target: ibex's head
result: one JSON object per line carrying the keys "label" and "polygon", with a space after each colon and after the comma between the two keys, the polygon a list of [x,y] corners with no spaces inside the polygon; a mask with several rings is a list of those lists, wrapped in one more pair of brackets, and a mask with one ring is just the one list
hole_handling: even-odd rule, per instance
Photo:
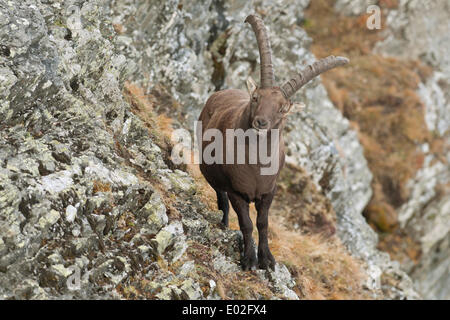
{"label": "ibex's head", "polygon": [[349,61],[347,58],[330,56],[316,62],[302,70],[290,80],[280,87],[274,86],[274,78],[273,67],[271,59],[271,47],[263,21],[258,17],[250,14],[245,21],[251,24],[257,40],[260,57],[260,70],[261,84],[259,88],[251,78],[246,81],[250,96],[250,124],[254,129],[259,130],[265,129],[268,130],[278,128],[294,105],[289,98],[297,91],[307,83],[318,75],[335,67],[347,64]]}

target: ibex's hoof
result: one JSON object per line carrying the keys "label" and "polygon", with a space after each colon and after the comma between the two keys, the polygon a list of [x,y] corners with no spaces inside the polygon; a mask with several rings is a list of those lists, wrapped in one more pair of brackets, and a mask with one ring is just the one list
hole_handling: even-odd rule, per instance
{"label": "ibex's hoof", "polygon": [[260,269],[263,269],[268,270],[269,268],[273,270],[275,270],[275,264],[276,264],[275,260],[273,256],[269,250],[267,250],[258,253],[258,264]]}
{"label": "ibex's hoof", "polygon": [[251,254],[243,257],[242,262],[242,267],[244,271],[255,270],[256,270],[258,262],[255,254]]}
{"label": "ibex's hoof", "polygon": [[226,222],[222,221],[219,225],[219,227],[223,230],[227,230],[228,228],[228,222]]}

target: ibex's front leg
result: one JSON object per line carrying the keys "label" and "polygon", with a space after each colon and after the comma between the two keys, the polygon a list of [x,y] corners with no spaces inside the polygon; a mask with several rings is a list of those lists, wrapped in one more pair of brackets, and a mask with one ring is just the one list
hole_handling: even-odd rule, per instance
{"label": "ibex's front leg", "polygon": [[228,197],[226,192],[216,190],[218,209],[222,211],[223,213],[222,224],[225,229],[228,228],[229,220],[228,215],[229,217],[229,208]]}
{"label": "ibex's front leg", "polygon": [[256,268],[257,262],[254,243],[252,236],[253,227],[252,222],[249,216],[249,204],[243,197],[238,194],[229,192],[228,196],[233,208],[236,212],[238,216],[239,223],[240,229],[243,235],[244,241],[244,255],[242,261],[242,265],[244,270],[251,270]]}
{"label": "ibex's front leg", "polygon": [[275,189],[270,193],[265,195],[260,199],[255,202],[255,206],[257,210],[257,225],[259,237],[258,252],[258,260],[259,268],[263,269],[267,269],[270,267],[273,271],[275,267],[275,261],[273,256],[270,251],[268,243],[268,215],[271,204],[275,193]]}

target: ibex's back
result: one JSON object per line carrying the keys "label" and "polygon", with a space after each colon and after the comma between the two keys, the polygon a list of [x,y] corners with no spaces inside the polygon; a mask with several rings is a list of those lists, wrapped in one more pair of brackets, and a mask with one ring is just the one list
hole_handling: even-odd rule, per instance
{"label": "ibex's back", "polygon": [[225,90],[214,93],[207,101],[200,115],[199,120],[202,121],[203,131],[207,128],[216,128],[220,130],[224,127],[228,126],[229,129],[245,110],[250,98],[246,91],[234,89],[228,89],[230,90]]}

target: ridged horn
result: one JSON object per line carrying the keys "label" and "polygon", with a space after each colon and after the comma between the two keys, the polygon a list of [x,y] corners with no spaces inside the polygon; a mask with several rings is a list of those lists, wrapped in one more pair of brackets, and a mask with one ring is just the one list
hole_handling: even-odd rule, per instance
{"label": "ridged horn", "polygon": [[293,78],[284,84],[281,88],[281,90],[286,98],[290,97],[297,91],[306,84],[314,78],[320,74],[339,66],[349,63],[349,59],[344,57],[329,56],[319,60],[308,66],[302,70]]}
{"label": "ridged horn", "polygon": [[274,75],[273,70],[271,48],[267,32],[262,19],[254,15],[250,15],[244,20],[251,25],[256,37],[259,50],[260,58],[260,76],[261,88],[269,88],[274,86]]}

